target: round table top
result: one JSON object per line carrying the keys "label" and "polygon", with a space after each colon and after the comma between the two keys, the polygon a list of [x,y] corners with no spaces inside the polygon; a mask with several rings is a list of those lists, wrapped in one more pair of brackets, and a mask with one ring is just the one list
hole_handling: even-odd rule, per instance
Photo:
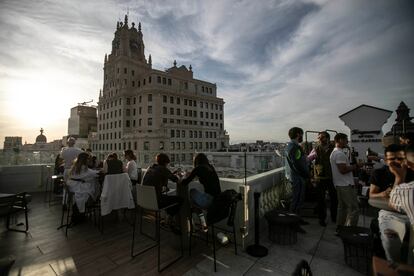
{"label": "round table top", "polygon": [[296,214],[282,211],[272,210],[274,211],[270,211],[265,214],[265,217],[269,223],[273,223],[294,224],[299,223],[300,219]]}
{"label": "round table top", "polygon": [[339,233],[340,238],[344,241],[349,243],[356,244],[368,244],[371,242],[372,238],[371,232],[369,228],[360,227],[354,226],[347,226],[340,228]]}

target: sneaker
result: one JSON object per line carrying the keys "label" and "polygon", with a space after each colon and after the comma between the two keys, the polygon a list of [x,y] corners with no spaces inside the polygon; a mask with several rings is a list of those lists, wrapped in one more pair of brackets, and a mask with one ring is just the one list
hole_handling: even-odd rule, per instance
{"label": "sneaker", "polygon": [[216,235],[217,237],[217,239],[222,245],[226,245],[229,241],[228,237],[224,234],[225,233],[220,232]]}

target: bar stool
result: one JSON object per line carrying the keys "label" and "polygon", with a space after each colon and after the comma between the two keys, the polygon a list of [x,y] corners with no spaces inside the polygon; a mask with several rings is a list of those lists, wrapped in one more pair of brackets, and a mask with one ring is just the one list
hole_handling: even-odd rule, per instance
{"label": "bar stool", "polygon": [[[235,223],[234,222],[236,209],[237,207],[237,203],[241,198],[241,194],[237,194],[230,203],[229,212],[227,216],[222,217],[215,219],[207,215],[207,225],[210,230],[211,228],[211,234],[213,245],[214,272],[217,272],[216,259],[216,240],[215,229],[218,229],[224,232],[233,234],[234,243],[235,255],[237,255],[237,244]],[[194,232],[194,225],[192,217],[194,209],[192,209],[190,217],[189,250],[189,254],[191,257],[192,237]],[[215,225],[219,222],[227,218],[227,225],[233,229],[229,230]],[[208,230],[206,233],[206,241],[208,245]]]}
{"label": "bar stool", "polygon": [[[161,211],[164,211],[169,208],[178,205],[178,202],[159,209],[158,202],[155,187],[153,186],[136,185],[137,191],[137,206],[139,206],[141,210],[140,215],[140,234],[144,235],[156,242],[155,243],[144,249],[136,253],[134,252],[135,242],[136,218],[136,214],[133,225],[133,230],[131,250],[131,257],[133,258],[155,247],[158,247],[158,272],[161,272],[168,267],[183,257],[184,250],[183,246],[182,233],[181,228],[180,240],[181,250],[181,254],[177,257],[165,265],[161,269],[161,251],[160,232],[161,228],[160,225],[161,215]],[[144,210],[152,211],[155,212],[155,222],[156,226],[155,231],[155,238],[147,234],[143,233],[142,228],[142,214]]]}

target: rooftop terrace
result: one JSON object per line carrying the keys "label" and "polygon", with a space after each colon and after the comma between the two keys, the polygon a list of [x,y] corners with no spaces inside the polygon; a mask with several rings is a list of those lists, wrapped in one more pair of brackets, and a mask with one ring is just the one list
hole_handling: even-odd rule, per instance
{"label": "rooftop terrace", "polygon": [[[60,222],[61,208],[57,205],[49,207],[43,200],[43,194],[36,192],[30,205],[29,221],[30,227],[28,234],[13,232],[7,232],[3,226],[0,230],[0,257],[11,254],[15,255],[16,261],[10,275],[158,275],[156,263],[157,255],[155,248],[133,259],[129,256],[132,236],[132,228],[125,219],[107,218],[104,234],[100,233],[93,223],[89,221],[84,224],[70,228],[67,239],[63,230],[55,230]],[[290,275],[299,261],[303,258],[309,262],[314,275],[363,275],[345,265],[342,242],[334,233],[335,226],[331,223],[325,228],[319,226],[317,219],[307,218],[311,225],[303,226],[308,234],[298,234],[298,241],[295,245],[285,246],[273,244],[268,240],[265,226],[261,236],[261,243],[269,249],[269,255],[263,258],[255,258],[250,256],[240,247],[239,255],[235,256],[233,246],[222,247],[217,251],[218,265],[217,275]],[[183,258],[164,271],[162,275],[214,275],[212,261],[212,250],[204,242],[198,241],[193,245],[191,258],[186,250]],[[162,232],[163,258],[172,257],[175,251],[177,236],[171,233]],[[144,247],[149,241],[141,236],[136,245]],[[128,212],[127,217],[131,216],[134,212]]]}

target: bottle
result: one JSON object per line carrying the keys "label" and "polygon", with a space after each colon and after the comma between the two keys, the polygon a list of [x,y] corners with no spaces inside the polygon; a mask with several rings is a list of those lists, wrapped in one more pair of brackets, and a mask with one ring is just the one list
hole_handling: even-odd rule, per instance
{"label": "bottle", "polygon": [[225,233],[220,232],[215,236],[217,236],[217,240],[223,245],[227,244],[229,241],[228,237],[224,234]]}

